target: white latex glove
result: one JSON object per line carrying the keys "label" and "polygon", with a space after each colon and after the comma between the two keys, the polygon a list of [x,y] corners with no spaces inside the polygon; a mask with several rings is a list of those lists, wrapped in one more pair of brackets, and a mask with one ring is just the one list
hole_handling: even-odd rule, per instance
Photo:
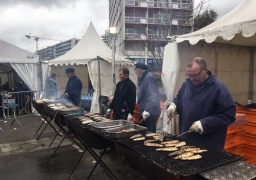
{"label": "white latex glove", "polygon": [[189,129],[189,133],[194,132],[201,134],[203,133],[203,129],[202,125],[200,121],[196,121],[196,123],[195,121]]}
{"label": "white latex glove", "polygon": [[172,102],[170,102],[170,104],[167,110],[167,114],[168,118],[172,116],[174,117],[176,114],[176,105]]}
{"label": "white latex glove", "polygon": [[149,112],[144,111],[142,115],[144,120],[145,120],[150,116]]}
{"label": "white latex glove", "polygon": [[112,109],[107,109],[106,114],[107,116],[111,111]]}
{"label": "white latex glove", "polygon": [[131,121],[133,118],[133,117],[129,112],[127,119],[127,121]]}
{"label": "white latex glove", "polygon": [[68,93],[64,93],[64,97],[68,98],[69,94],[68,96]]}

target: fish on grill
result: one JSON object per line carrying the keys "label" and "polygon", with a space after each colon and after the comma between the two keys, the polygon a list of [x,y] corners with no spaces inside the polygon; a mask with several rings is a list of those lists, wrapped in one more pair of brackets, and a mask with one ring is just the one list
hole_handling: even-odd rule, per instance
{"label": "fish on grill", "polygon": [[166,147],[162,148],[157,148],[156,151],[178,151],[178,148],[176,147]]}
{"label": "fish on grill", "polygon": [[153,139],[156,141],[162,141],[164,139],[162,138],[158,135],[155,136],[153,136]]}
{"label": "fish on grill", "polygon": [[132,136],[131,135],[130,139],[134,139],[137,138],[142,137],[142,134],[137,134]]}
{"label": "fish on grill", "polygon": [[190,156],[188,157],[184,157],[180,159],[182,160],[195,160],[200,159],[203,157],[201,155],[197,154],[197,155]]}
{"label": "fish on grill", "polygon": [[178,150],[180,151],[176,151],[169,154],[169,156],[179,155],[185,152],[184,150]]}
{"label": "fish on grill", "polygon": [[177,140],[171,140],[169,141],[161,142],[161,144],[175,144],[180,142]]}
{"label": "fish on grill", "polygon": [[180,149],[193,148],[197,148],[194,146],[182,146]]}
{"label": "fish on grill", "polygon": [[174,143],[172,144],[164,144],[165,147],[173,147],[177,144]]}
{"label": "fish on grill", "polygon": [[145,137],[140,137],[138,138],[134,138],[133,141],[140,141],[145,140]]}
{"label": "fish on grill", "polygon": [[156,147],[163,147],[163,145],[155,143],[144,143],[145,146]]}
{"label": "fish on grill", "polygon": [[145,135],[147,136],[145,137],[149,137],[156,136],[159,134],[155,133],[149,133]]}
{"label": "fish on grill", "polygon": [[152,143],[156,141],[151,139],[150,140],[146,140],[145,139],[144,144],[147,143]]}
{"label": "fish on grill", "polygon": [[136,130],[134,129],[124,129],[120,131],[122,132],[120,133],[124,133],[133,132]]}
{"label": "fish on grill", "polygon": [[191,156],[195,155],[194,154],[193,152],[187,152],[183,153],[175,157],[174,159],[178,159],[185,158]]}
{"label": "fish on grill", "polygon": [[193,148],[186,148],[182,149],[185,150],[186,152],[198,150],[201,148],[197,148],[195,147]]}
{"label": "fish on grill", "polygon": [[82,124],[87,124],[93,122],[92,120],[86,120],[82,121]]}
{"label": "fish on grill", "polygon": [[199,149],[197,150],[192,150],[193,153],[201,153],[206,152],[208,151],[203,149]]}
{"label": "fish on grill", "polygon": [[176,147],[181,147],[186,145],[186,142],[184,141],[180,142],[179,143],[174,146]]}

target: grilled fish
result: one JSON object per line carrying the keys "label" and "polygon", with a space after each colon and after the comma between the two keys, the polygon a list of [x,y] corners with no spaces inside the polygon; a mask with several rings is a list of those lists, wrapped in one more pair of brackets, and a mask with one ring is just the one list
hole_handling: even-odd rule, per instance
{"label": "grilled fish", "polygon": [[186,148],[182,149],[185,150],[187,152],[192,151],[192,152],[196,150],[199,150],[201,148]]}
{"label": "grilled fish", "polygon": [[181,142],[175,145],[175,147],[181,147],[186,145],[186,142],[184,141]]}
{"label": "grilled fish", "polygon": [[155,133],[150,133],[145,135],[147,136],[145,137],[149,137],[156,136],[159,134]]}
{"label": "grilled fish", "polygon": [[156,141],[154,140],[146,140],[145,139],[144,144],[147,143],[152,143]]}
{"label": "grilled fish", "polygon": [[134,138],[133,141],[140,141],[145,140],[145,137],[140,137],[138,138]]}
{"label": "grilled fish", "polygon": [[156,147],[163,147],[163,145],[155,143],[144,143],[145,146]]}
{"label": "grilled fish", "polygon": [[131,135],[130,139],[134,139],[137,138],[142,137],[142,134],[137,134],[132,136]]}
{"label": "grilled fish", "polygon": [[199,149],[197,150],[192,150],[193,153],[200,153],[207,152],[207,150]]}
{"label": "grilled fish", "polygon": [[160,143],[163,144],[175,144],[180,142],[177,140],[169,140],[171,141],[167,141]]}
{"label": "grilled fish", "polygon": [[181,158],[181,160],[195,160],[203,158],[202,157],[202,156],[198,154],[196,155],[195,155],[187,157]]}
{"label": "grilled fish", "polygon": [[165,147],[173,147],[177,144],[173,143],[175,144],[164,144]]}
{"label": "grilled fish", "polygon": [[194,154],[193,152],[186,152],[184,153],[183,153],[175,157],[174,159],[179,159],[191,156],[195,155]]}
{"label": "grilled fish", "polygon": [[182,146],[181,149],[192,148],[197,148],[194,146]]}
{"label": "grilled fish", "polygon": [[180,151],[176,151],[169,154],[169,156],[178,155],[179,155],[185,152],[184,150],[178,150]]}
{"label": "grilled fish", "polygon": [[166,148],[159,148],[155,150],[158,151],[178,151],[178,148],[176,147],[166,147],[168,148],[164,147]]}

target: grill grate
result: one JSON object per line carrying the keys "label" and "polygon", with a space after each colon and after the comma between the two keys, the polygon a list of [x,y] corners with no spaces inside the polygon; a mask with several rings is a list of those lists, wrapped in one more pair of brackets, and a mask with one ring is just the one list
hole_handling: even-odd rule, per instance
{"label": "grill grate", "polygon": [[[187,146],[188,145],[193,145],[201,148],[202,149],[206,149],[209,151],[199,154],[203,157],[201,159],[188,161],[178,160],[174,159],[175,156],[169,156],[167,155],[171,152],[156,152],[156,147],[150,147],[144,146],[144,141],[134,141],[129,138],[123,138],[118,140],[118,143],[119,142],[135,151],[144,156],[148,159],[152,160],[154,163],[160,167],[165,169],[176,176],[181,176],[186,177],[197,174],[210,169],[236,161],[241,159],[241,157],[236,155],[225,152],[220,151],[203,147],[202,145],[199,145],[186,141]],[[183,139],[179,138],[171,138],[173,139],[177,139],[180,141],[184,141]]]}

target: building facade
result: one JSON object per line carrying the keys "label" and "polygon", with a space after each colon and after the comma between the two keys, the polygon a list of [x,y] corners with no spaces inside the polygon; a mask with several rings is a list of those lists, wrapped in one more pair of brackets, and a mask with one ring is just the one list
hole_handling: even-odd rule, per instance
{"label": "building facade", "polygon": [[[143,62],[153,67],[157,62],[163,58],[164,47],[168,42],[167,36],[189,33],[193,30],[193,8],[194,0],[122,0],[109,0],[109,27],[117,27],[117,34],[115,38],[116,53],[117,53],[137,62]],[[113,45],[112,38],[110,45],[111,49]]]}
{"label": "building facade", "polygon": [[63,42],[61,42],[55,45],[51,46],[49,46],[46,48],[39,50],[38,51],[39,58],[42,60],[49,60],[54,59],[64,54],[70,50],[78,43],[80,39],[74,38],[71,39]]}

